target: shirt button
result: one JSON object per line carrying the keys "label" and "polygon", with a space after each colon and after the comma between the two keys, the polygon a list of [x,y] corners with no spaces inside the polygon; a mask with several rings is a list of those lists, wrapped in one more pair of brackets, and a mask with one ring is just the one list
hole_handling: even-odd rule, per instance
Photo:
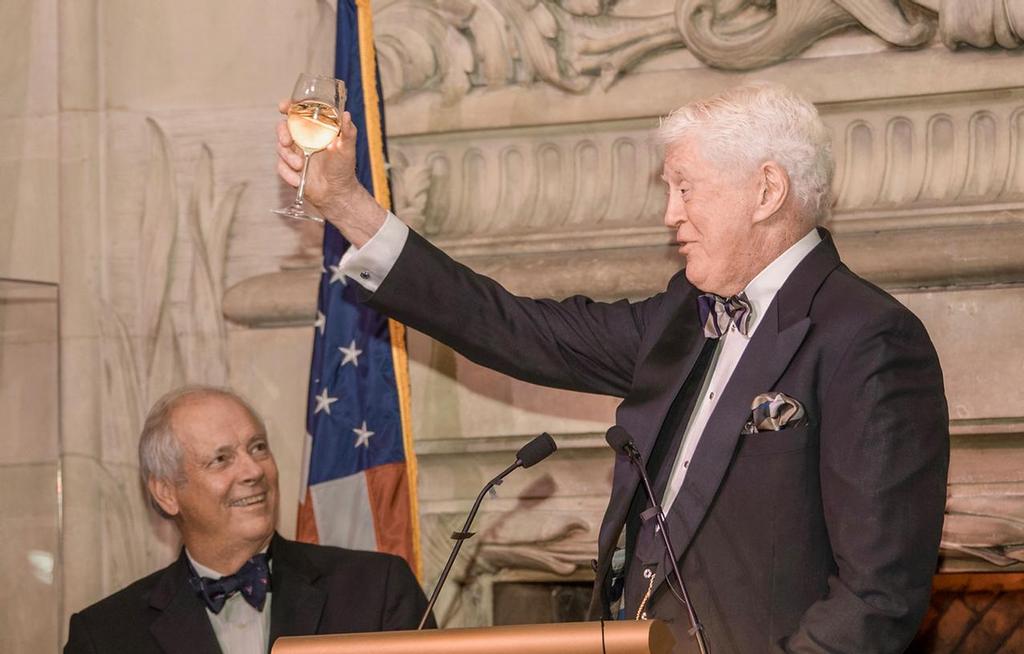
{"label": "shirt button", "polygon": [[369,272],[367,271],[364,271],[360,272],[360,278],[364,280],[369,280],[371,276]]}
{"label": "shirt button", "polygon": [[709,399],[712,400],[715,398],[715,394],[712,390],[709,395]]}
{"label": "shirt button", "polygon": [[647,620],[648,618],[646,611],[645,611],[641,613],[641,619],[643,620]]}

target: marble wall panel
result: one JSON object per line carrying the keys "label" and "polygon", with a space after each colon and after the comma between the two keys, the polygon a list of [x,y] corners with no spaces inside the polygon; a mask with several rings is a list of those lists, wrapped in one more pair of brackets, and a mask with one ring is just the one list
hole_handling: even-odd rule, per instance
{"label": "marble wall panel", "polygon": [[247,398],[266,420],[272,450],[279,470],[280,510],[278,529],[285,537],[294,538],[302,470],[305,435],[305,414],[307,399],[307,387],[313,340],[313,326],[305,327],[291,327],[284,329],[233,329],[229,335],[230,367],[230,385]]}
{"label": "marble wall panel", "polygon": [[0,595],[0,652],[54,652],[59,650],[60,584],[58,505],[58,467],[55,460],[45,463],[18,464],[0,463],[0,530],[4,535],[4,543],[0,550],[0,575],[8,590]]}
{"label": "marble wall panel", "polygon": [[0,281],[0,437],[4,445],[0,454],[0,533],[5,534],[0,552],[0,577],[15,591],[0,595],[0,651],[54,651],[57,646],[61,610],[60,517],[58,313],[58,293],[55,285]]}
{"label": "marble wall panel", "polygon": [[950,416],[953,420],[1003,419],[1024,417],[1024,358],[1019,356],[1021,331],[1020,317],[1024,311],[1024,286],[1017,286],[938,290],[898,294],[897,298],[911,309],[924,323],[937,349],[943,369]]}
{"label": "marble wall panel", "polygon": [[0,130],[5,136],[0,145],[0,276],[54,282],[58,279],[59,267],[56,247],[58,234],[58,208],[55,190],[57,182],[58,158],[56,4],[55,0],[13,0],[0,7],[0,79],[5,90],[0,97]]}
{"label": "marble wall panel", "polygon": [[234,108],[266,104],[268,98],[287,97],[297,74],[311,65],[329,72],[331,60],[310,61],[310,42],[327,40],[333,45],[333,15],[327,1],[252,4],[243,0],[211,3],[203,0],[189,0],[173,3],[141,3],[130,0],[106,0],[100,5],[98,30],[104,42],[101,65],[105,69],[104,90],[110,107],[145,110],[198,107],[216,111],[225,125],[234,122]]}
{"label": "marble wall panel", "polygon": [[1,428],[5,447],[0,454],[0,465],[17,464],[54,464],[58,454],[59,413],[58,376],[58,298],[56,286],[0,281],[0,416],[5,416]]}
{"label": "marble wall panel", "polygon": [[610,423],[617,400],[610,398],[541,387],[516,380],[473,363],[444,346],[416,332],[410,331],[410,377],[415,436],[418,441],[438,439],[522,436],[525,441],[544,431],[554,434],[567,433],[586,433],[604,429]]}

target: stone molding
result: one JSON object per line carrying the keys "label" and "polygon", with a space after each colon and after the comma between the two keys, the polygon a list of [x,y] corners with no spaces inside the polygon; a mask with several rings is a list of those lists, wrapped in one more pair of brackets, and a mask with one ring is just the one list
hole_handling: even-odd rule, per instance
{"label": "stone molding", "polygon": [[930,43],[936,34],[952,50],[963,44],[979,47],[1019,48],[1024,38],[1024,7],[999,0],[807,0],[780,4],[751,0],[662,0],[650,4],[642,15],[629,15],[607,0],[563,0],[556,2],[489,0],[456,0],[439,4],[422,0],[399,0],[381,4],[377,14],[376,41],[385,83],[385,98],[392,103],[419,92],[437,93],[451,102],[476,90],[535,83],[549,85],[567,93],[584,93],[596,84],[607,90],[625,73],[653,55],[684,47],[706,66],[735,70],[748,70],[776,64],[796,56],[821,39],[840,29],[858,26],[894,46],[917,49]]}

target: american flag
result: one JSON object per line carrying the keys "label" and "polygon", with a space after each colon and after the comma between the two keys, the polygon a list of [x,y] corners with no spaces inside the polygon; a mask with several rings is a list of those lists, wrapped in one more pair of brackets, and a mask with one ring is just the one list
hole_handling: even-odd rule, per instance
{"label": "american flag", "polygon": [[[301,541],[388,552],[403,556],[415,572],[419,573],[418,514],[416,503],[416,471],[409,427],[408,378],[404,327],[358,303],[356,284],[339,272],[339,262],[349,243],[328,223],[324,233],[323,258],[308,396],[306,444],[297,534]],[[385,208],[390,204],[386,167],[383,115],[373,42],[369,1],[339,0],[335,76],[346,83],[348,98],[346,106],[357,128],[357,176]]]}

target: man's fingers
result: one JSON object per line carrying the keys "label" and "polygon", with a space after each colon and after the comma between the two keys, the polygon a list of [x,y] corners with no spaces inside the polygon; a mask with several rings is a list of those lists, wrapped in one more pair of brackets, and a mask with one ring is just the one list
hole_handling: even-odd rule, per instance
{"label": "man's fingers", "polygon": [[357,134],[357,129],[351,119],[351,114],[347,111],[343,113],[341,125],[341,136],[345,139],[354,139]]}
{"label": "man's fingers", "polygon": [[277,172],[280,178],[292,187],[297,187],[300,180],[300,174],[294,170],[283,160],[279,159],[277,166]]}
{"label": "man's fingers", "polygon": [[289,99],[279,101],[278,109],[281,114],[287,115],[287,114],[292,103]]}
{"label": "man's fingers", "polygon": [[304,157],[293,150],[293,149],[279,145],[277,151],[280,159],[291,168],[296,171],[300,171],[304,163]]}
{"label": "man's fingers", "polygon": [[276,128],[277,135],[279,144],[284,147],[287,148],[291,147],[293,140],[288,129],[285,121],[280,121]]}

